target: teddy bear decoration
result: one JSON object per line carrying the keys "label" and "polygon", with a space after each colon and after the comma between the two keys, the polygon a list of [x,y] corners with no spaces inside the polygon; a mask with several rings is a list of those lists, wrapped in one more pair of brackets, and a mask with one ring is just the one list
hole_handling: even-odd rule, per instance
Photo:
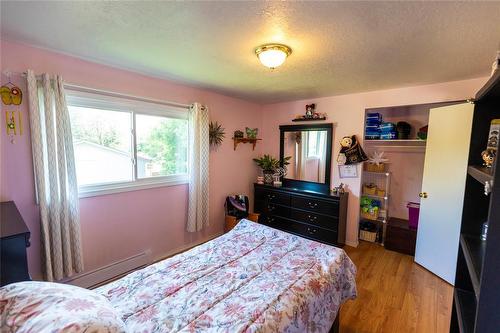
{"label": "teddy bear decoration", "polygon": [[345,136],[340,140],[341,149],[338,155],[337,160],[338,165],[345,165],[347,161],[346,154],[345,156],[345,151],[351,147],[352,145],[352,141],[351,137],[347,136]]}
{"label": "teddy bear decoration", "polygon": [[316,104],[314,103],[310,104],[307,104],[305,107],[306,111],[305,116],[307,118],[313,118],[315,112]]}
{"label": "teddy bear decoration", "polygon": [[341,148],[337,158],[338,165],[346,165],[359,163],[367,160],[368,158],[358,141],[355,135],[351,136],[344,136],[340,142]]}
{"label": "teddy bear decoration", "polygon": [[496,154],[496,150],[492,149],[487,149],[483,151],[482,151],[481,155],[484,163],[482,164],[488,168],[490,168],[494,165],[493,164]]}
{"label": "teddy bear decoration", "polygon": [[316,112],[316,104],[314,103],[310,103],[312,104],[307,104],[305,107],[306,112],[302,115],[297,115],[293,121],[312,120],[325,120],[326,118],[326,114]]}

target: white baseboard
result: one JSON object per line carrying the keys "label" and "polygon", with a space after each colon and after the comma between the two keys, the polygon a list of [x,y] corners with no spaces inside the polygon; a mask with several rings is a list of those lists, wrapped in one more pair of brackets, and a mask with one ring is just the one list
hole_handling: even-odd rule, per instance
{"label": "white baseboard", "polygon": [[117,261],[91,271],[76,275],[60,282],[62,282],[86,288],[92,287],[126,273],[147,265],[151,263],[151,250],[148,250],[130,257]]}
{"label": "white baseboard", "polygon": [[133,271],[187,250],[191,248],[206,242],[223,234],[221,233],[216,233],[196,242],[192,242],[171,250],[155,258],[152,257],[151,250],[147,250],[141,253],[135,255],[109,264],[94,270],[79,274],[58,282],[70,284],[85,288],[91,288]]}

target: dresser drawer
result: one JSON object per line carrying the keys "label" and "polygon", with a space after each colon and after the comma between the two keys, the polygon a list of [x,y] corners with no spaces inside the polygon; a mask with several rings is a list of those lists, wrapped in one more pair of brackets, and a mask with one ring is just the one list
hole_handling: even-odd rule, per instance
{"label": "dresser drawer", "polygon": [[339,205],[338,201],[334,200],[326,201],[313,198],[294,196],[291,200],[292,207],[322,214],[338,217],[339,213]]}
{"label": "dresser drawer", "polygon": [[338,218],[333,216],[329,216],[318,214],[312,212],[301,210],[291,209],[291,219],[301,221],[309,224],[327,229],[334,231],[338,231]]}
{"label": "dresser drawer", "polygon": [[288,220],[285,219],[277,216],[261,215],[259,217],[259,223],[262,224],[279,229],[285,229],[284,226],[287,222]]}
{"label": "dresser drawer", "polygon": [[337,244],[338,240],[338,235],[336,231],[328,230],[322,228],[316,227],[301,223],[297,222],[289,221],[279,222],[279,228],[292,232],[296,234],[302,235],[308,238],[324,242],[331,244]]}
{"label": "dresser drawer", "polygon": [[284,217],[289,217],[290,215],[290,209],[288,206],[284,206],[279,204],[271,203],[266,202],[266,201],[259,200],[255,202],[255,211],[261,214],[268,215],[272,215]]}
{"label": "dresser drawer", "polygon": [[258,200],[264,200],[268,203],[272,203],[279,204],[287,206],[290,206],[290,196],[289,194],[276,191],[271,191],[263,189],[256,189],[255,192],[255,197],[260,199]]}

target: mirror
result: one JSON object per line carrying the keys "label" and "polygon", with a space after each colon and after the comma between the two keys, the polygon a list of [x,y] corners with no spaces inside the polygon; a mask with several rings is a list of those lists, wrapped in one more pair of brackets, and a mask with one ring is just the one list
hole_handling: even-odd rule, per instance
{"label": "mirror", "polygon": [[325,183],[326,144],[327,134],[325,130],[319,130],[315,131],[308,131],[286,132],[284,139],[284,156],[290,156],[289,164],[287,167],[287,173],[286,178],[312,182]]}
{"label": "mirror", "polygon": [[287,173],[283,180],[289,186],[311,189],[315,189],[325,188],[329,190],[330,180],[331,156],[332,124],[316,124],[312,125],[294,125],[280,126],[281,137],[280,148],[280,158],[291,157],[287,166]]}

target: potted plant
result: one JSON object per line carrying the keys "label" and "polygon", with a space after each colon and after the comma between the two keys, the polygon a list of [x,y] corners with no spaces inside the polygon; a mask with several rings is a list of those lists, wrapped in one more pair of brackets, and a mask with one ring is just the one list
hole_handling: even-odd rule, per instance
{"label": "potted plant", "polygon": [[[258,158],[254,158],[253,161],[261,168],[264,175],[264,183],[269,184],[273,183],[273,176],[280,167],[280,160],[275,158],[265,153],[262,157]],[[291,156],[283,158],[283,166],[288,165],[290,160]]]}

